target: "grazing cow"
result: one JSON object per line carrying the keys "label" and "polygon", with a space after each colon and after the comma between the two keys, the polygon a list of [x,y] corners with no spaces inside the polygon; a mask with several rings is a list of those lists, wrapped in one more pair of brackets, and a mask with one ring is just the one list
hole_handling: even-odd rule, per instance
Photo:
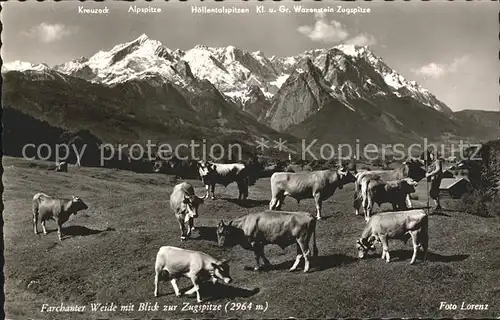
{"label": "grazing cow", "polygon": [[[418,184],[413,179],[409,178],[399,180],[386,182],[380,179],[372,179],[363,184],[361,193],[362,195],[362,199],[363,209],[365,213],[365,219],[367,222],[371,215],[374,203],[376,203],[380,206],[384,203],[391,203],[394,211],[399,210],[406,210],[408,209],[406,200],[408,195],[415,192],[415,186]],[[358,211],[360,207],[355,207],[356,211]],[[359,204],[359,200],[358,202],[355,204]]]}
{"label": "grazing cow", "polygon": [[219,246],[230,245],[241,245],[245,249],[254,251],[256,260],[256,266],[253,270],[259,270],[261,256],[266,266],[271,264],[264,254],[264,247],[268,244],[275,244],[279,246],[283,249],[295,243],[297,244],[297,257],[290,270],[294,272],[303,256],[305,261],[304,273],[309,270],[309,257],[310,253],[309,246],[310,238],[313,237],[313,256],[318,256],[318,250],[316,244],[316,222],[315,218],[306,212],[264,211],[265,212],[251,213],[231,221],[226,224],[222,220],[217,227],[217,234]]}
{"label": "grazing cow", "polygon": [[192,179],[199,178],[198,172],[197,161],[193,160],[180,160],[176,158],[173,158],[169,160],[155,160],[153,167],[153,172],[157,173],[161,173],[172,174],[178,177],[185,179]]}
{"label": "grazing cow", "polygon": [[[353,206],[354,208],[359,208],[362,197],[361,191],[362,185],[368,183],[369,180],[376,179],[380,179],[386,181],[391,181],[400,180],[406,178],[410,178],[417,182],[418,182],[424,178],[426,174],[426,170],[423,168],[424,162],[417,158],[410,157],[405,161],[401,167],[391,170],[384,171],[382,170],[359,172],[356,177]],[[406,198],[406,204],[408,208],[412,208],[412,205],[409,194]],[[354,210],[357,216],[359,213],[359,209]]]}
{"label": "grazing cow", "polygon": [[62,240],[62,235],[61,226],[70,218],[71,214],[77,214],[78,211],[87,209],[88,207],[80,198],[75,196],[71,199],[61,199],[53,198],[43,193],[38,193],[33,197],[32,204],[34,233],[38,235],[38,230],[37,225],[39,216],[42,225],[43,233],[48,234],[45,225],[46,220],[52,219],[56,221],[59,240]]}
{"label": "grazing cow", "polygon": [[383,251],[381,258],[386,260],[386,262],[390,262],[390,257],[388,249],[388,239],[397,239],[406,242],[411,236],[413,244],[413,255],[410,263],[414,264],[417,254],[418,247],[422,248],[424,252],[423,260],[426,259],[428,244],[428,217],[424,210],[419,209],[405,211],[380,213],[371,217],[361,236],[356,243],[359,258],[363,258],[369,250],[374,250],[374,242],[377,240],[382,243]]}
{"label": "grazing cow", "polygon": [[317,214],[317,219],[321,219],[321,214],[322,202],[332,196],[337,188],[342,189],[344,185],[355,181],[354,175],[343,166],[334,171],[327,170],[308,172],[289,173],[283,172],[274,173],[271,177],[271,184],[272,198],[269,205],[269,210],[280,210],[286,196],[294,197],[298,203],[303,199],[314,198],[316,204]]}
{"label": "grazing cow", "polygon": [[248,193],[249,179],[247,169],[245,164],[238,163],[222,164],[202,160],[198,162],[199,173],[206,189],[206,193],[205,197],[209,197],[210,190],[212,194],[211,199],[215,199],[215,185],[220,184],[226,187],[232,182],[236,182],[239,190],[238,200],[248,198]]}
{"label": "grazing cow", "polygon": [[[171,210],[175,215],[179,224],[181,232],[181,241],[186,240],[194,229],[194,219],[198,217],[198,206],[204,202],[204,198],[200,198],[195,195],[193,186],[185,181],[175,186],[170,197],[170,202]],[[185,223],[188,223],[188,229],[186,233]]]}
{"label": "grazing cow", "polygon": [[159,250],[156,257],[155,268],[155,286],[154,295],[158,298],[158,282],[161,271],[167,271],[177,297],[181,295],[176,282],[181,277],[187,277],[193,282],[193,288],[185,292],[186,296],[196,292],[198,303],[202,302],[199,291],[200,282],[210,277],[213,283],[217,283],[217,278],[223,280],[226,284],[231,282],[232,280],[229,274],[229,269],[228,260],[218,260],[204,253],[196,251],[188,250],[170,246],[162,246]]}

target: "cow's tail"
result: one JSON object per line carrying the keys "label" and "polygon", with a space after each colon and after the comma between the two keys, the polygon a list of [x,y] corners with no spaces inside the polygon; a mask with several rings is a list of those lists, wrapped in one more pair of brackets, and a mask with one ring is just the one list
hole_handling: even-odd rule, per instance
{"label": "cow's tail", "polygon": [[40,193],[35,194],[33,198],[34,203],[35,201],[37,202],[39,201],[41,197],[45,197],[49,198],[49,196],[47,194],[43,193],[40,192]]}

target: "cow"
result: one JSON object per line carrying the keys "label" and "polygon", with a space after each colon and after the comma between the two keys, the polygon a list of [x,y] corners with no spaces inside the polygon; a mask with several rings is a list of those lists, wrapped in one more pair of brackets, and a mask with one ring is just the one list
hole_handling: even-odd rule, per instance
{"label": "cow", "polygon": [[[401,210],[406,210],[408,209],[406,200],[408,195],[415,192],[415,186],[418,184],[412,178],[405,178],[400,180],[386,182],[380,179],[371,179],[362,185],[362,203],[365,214],[365,219],[367,222],[371,215],[374,203],[377,203],[379,207],[384,203],[391,203],[394,211]],[[356,210],[359,210],[359,207],[355,207]]]}
{"label": "cow", "polygon": [[304,272],[308,272],[309,268],[309,254],[310,256],[309,243],[312,236],[313,240],[313,255],[315,258],[318,254],[316,242],[316,220],[313,216],[306,212],[264,211],[263,212],[251,213],[228,222],[227,225],[222,219],[217,226],[217,236],[219,246],[232,245],[240,245],[245,249],[254,251],[256,260],[256,271],[260,269],[260,258],[262,258],[266,266],[271,264],[264,254],[264,247],[268,244],[275,244],[279,246],[283,249],[295,243],[297,244],[297,255],[294,265],[288,270],[295,271],[303,256],[305,261]]}
{"label": "cow", "polygon": [[326,170],[307,172],[290,173],[282,172],[274,173],[271,177],[271,188],[272,198],[269,205],[269,210],[280,210],[286,196],[289,196],[297,200],[298,204],[303,199],[314,198],[316,206],[316,218],[321,219],[322,202],[332,196],[337,188],[342,189],[344,185],[355,181],[354,175],[344,167],[340,167],[336,171]]}
{"label": "cow", "polygon": [[421,247],[424,252],[423,260],[426,260],[428,245],[428,216],[423,209],[414,209],[412,210],[380,213],[371,217],[368,222],[361,236],[356,243],[359,259],[364,258],[367,252],[374,250],[374,242],[379,241],[382,243],[383,251],[381,258],[386,260],[386,262],[390,262],[390,256],[388,246],[388,239],[397,239],[406,243],[409,238],[412,238],[413,248],[413,255],[410,264],[414,264],[416,259],[418,248]]}
{"label": "cow", "polygon": [[[410,178],[417,182],[421,180],[425,177],[426,171],[423,167],[425,162],[417,158],[410,157],[405,161],[401,167],[391,170],[384,171],[382,170],[360,172],[356,174],[354,197],[353,205],[355,209],[355,214],[359,216],[359,211],[360,203],[362,200],[362,195],[361,193],[362,185],[367,183],[373,179],[380,179],[386,181],[391,181],[400,180],[406,178]],[[406,198],[406,204],[408,208],[412,208],[412,205],[409,194]]]}
{"label": "cow", "polygon": [[176,282],[181,277],[186,277],[190,279],[193,284],[193,288],[185,292],[186,296],[196,292],[198,303],[202,302],[199,291],[200,282],[210,277],[214,285],[219,278],[227,284],[232,281],[229,272],[229,267],[228,260],[218,260],[209,255],[202,252],[183,249],[170,246],[162,246],[157,253],[155,264],[155,278],[154,282],[155,286],[154,293],[155,297],[158,297],[158,283],[161,271],[167,271],[176,296],[180,296],[181,294]]}
{"label": "cow", "polygon": [[203,183],[204,183],[206,189],[206,193],[205,197],[209,197],[210,190],[212,194],[211,199],[215,199],[215,185],[220,184],[226,187],[232,182],[236,182],[239,190],[238,200],[245,199],[248,197],[249,178],[247,169],[245,164],[239,163],[221,164],[202,160],[198,162],[199,174]]}
{"label": "cow", "polygon": [[62,241],[62,235],[61,226],[69,219],[72,214],[76,215],[79,211],[88,209],[88,206],[79,197],[73,196],[72,199],[63,199],[53,198],[44,193],[36,193],[32,200],[33,223],[34,233],[38,235],[38,229],[37,225],[39,217],[40,219],[44,235],[48,233],[45,226],[45,222],[50,219],[55,220],[57,227],[57,231],[59,240]]}
{"label": "cow", "polygon": [[186,179],[191,179],[199,178],[198,171],[197,161],[193,160],[182,160],[175,158],[167,160],[163,160],[159,159],[154,162],[153,169],[153,173],[161,173],[172,174],[178,177]]}
{"label": "cow", "polygon": [[[193,186],[187,182],[182,182],[175,186],[170,196],[170,206],[179,224],[181,232],[181,241],[186,240],[194,229],[194,219],[198,217],[198,208],[200,204],[203,204],[204,198],[196,197]],[[189,224],[186,232],[185,223]]]}

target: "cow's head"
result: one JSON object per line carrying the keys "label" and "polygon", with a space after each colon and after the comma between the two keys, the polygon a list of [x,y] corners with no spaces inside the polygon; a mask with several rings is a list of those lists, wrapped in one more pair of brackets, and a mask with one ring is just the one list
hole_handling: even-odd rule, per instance
{"label": "cow's head", "polygon": [[405,194],[410,194],[415,192],[416,191],[415,188],[418,184],[416,181],[411,178],[404,178],[398,182],[398,185],[401,191]]}
{"label": "cow's head", "polygon": [[203,160],[199,160],[197,166],[198,164],[198,168],[200,177],[202,180],[207,177],[214,173],[216,169],[216,165],[208,161]]}
{"label": "cow's head", "polygon": [[231,282],[232,280],[230,276],[230,268],[228,262],[229,260],[226,259],[215,263],[212,263],[212,267],[214,268],[212,277],[212,281],[214,284],[217,282],[217,278],[222,280],[227,284]]}
{"label": "cow's head", "polygon": [[56,166],[56,171],[61,172],[67,172],[68,166],[68,164],[67,163],[63,161],[64,162],[57,163]]}
{"label": "cow's head", "polygon": [[72,211],[75,215],[78,211],[88,209],[88,206],[84,203],[82,199],[74,195],[70,203],[70,205],[71,213]]}
{"label": "cow's head", "polygon": [[405,167],[405,172],[406,170],[405,176],[409,177],[418,182],[424,178],[426,174],[425,166],[425,162],[421,159],[415,158],[413,157],[409,157],[403,164]]}
{"label": "cow's head", "polygon": [[228,224],[225,224],[223,220],[221,220],[218,225],[216,230],[218,242],[218,246],[222,247],[226,245],[230,231],[230,230],[232,222],[231,220]]}
{"label": "cow's head", "polygon": [[153,172],[157,173],[161,172],[164,166],[164,162],[162,161],[155,161],[154,165],[153,166]]}
{"label": "cow's head", "polygon": [[373,237],[369,237],[371,238],[365,239],[361,238],[356,241],[356,245],[358,253],[358,258],[363,259],[369,251],[374,251],[375,249],[375,245],[374,247],[375,238]]}
{"label": "cow's head", "polygon": [[198,209],[199,205],[203,204],[204,201],[203,198],[200,198],[194,195],[184,195],[184,199],[183,202],[186,207],[187,214],[185,218],[186,222],[193,218],[197,218],[198,216]]}
{"label": "cow's head", "polygon": [[343,188],[343,185],[357,181],[356,180],[356,178],[354,174],[350,172],[347,168],[347,166],[342,166],[337,169],[337,174],[339,181],[338,188],[341,189]]}

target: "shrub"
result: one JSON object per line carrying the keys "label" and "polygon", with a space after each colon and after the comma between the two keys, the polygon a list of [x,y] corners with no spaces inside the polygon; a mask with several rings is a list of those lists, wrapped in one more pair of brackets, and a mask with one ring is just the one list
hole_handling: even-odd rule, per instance
{"label": "shrub", "polygon": [[471,193],[467,193],[462,196],[462,210],[468,213],[479,216],[484,217],[489,217],[490,215],[487,205],[488,201],[491,201],[492,196],[487,190],[483,189],[474,189]]}
{"label": "shrub", "polygon": [[488,211],[490,215],[499,216],[500,216],[500,196],[497,192],[492,198],[492,201],[488,203],[487,204],[486,206]]}

